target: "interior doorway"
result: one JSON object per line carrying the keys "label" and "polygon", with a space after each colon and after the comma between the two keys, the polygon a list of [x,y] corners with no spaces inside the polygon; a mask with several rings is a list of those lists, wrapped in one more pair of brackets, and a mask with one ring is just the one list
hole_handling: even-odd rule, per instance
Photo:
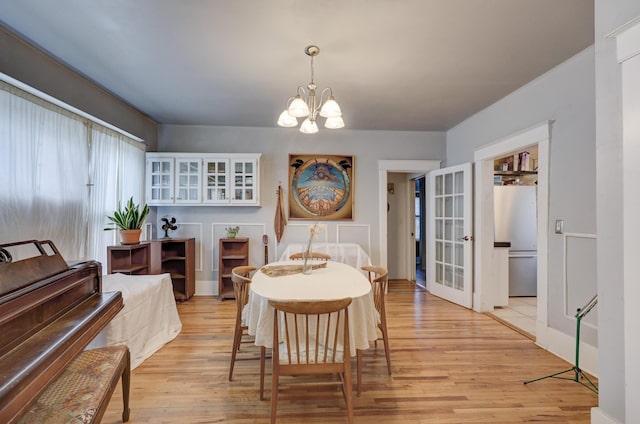
{"label": "interior doorway", "polygon": [[[379,231],[378,235],[379,245],[379,265],[389,268],[388,245],[388,241],[387,237],[390,230],[387,222],[389,206],[388,182],[389,174],[394,173],[399,173],[412,174],[415,176],[422,176],[433,170],[440,168],[441,160],[381,160],[378,162],[379,174],[379,204],[378,208],[379,224]],[[415,259],[405,255],[404,266],[410,270],[415,271]],[[409,233],[406,234],[407,245],[409,245]]]}
{"label": "interior doorway", "polygon": [[540,124],[511,135],[474,151],[475,173],[475,240],[474,305],[473,309],[479,312],[493,312],[502,288],[495,279],[493,258],[495,236],[494,189],[496,159],[511,154],[515,154],[534,146],[538,147],[536,215],[537,222],[536,239],[537,250],[536,281],[535,328],[535,338],[542,346],[549,341],[549,336],[546,332],[547,324],[547,294],[548,290],[547,271],[548,254],[547,250],[549,221],[548,211],[549,195],[549,149],[552,121],[545,121]]}
{"label": "interior doorway", "polygon": [[425,185],[426,179],[424,175],[417,178],[413,179],[413,200],[414,210],[413,214],[414,218],[415,258],[415,282],[422,287],[426,288],[426,221],[427,216],[426,203],[426,192]]}
{"label": "interior doorway", "polygon": [[428,212],[426,208],[425,191],[425,174],[418,174],[406,172],[389,172],[387,186],[387,223],[388,271],[390,280],[407,280],[415,282],[426,288],[426,280],[425,276],[426,258],[425,254],[427,242],[426,231],[426,221]]}

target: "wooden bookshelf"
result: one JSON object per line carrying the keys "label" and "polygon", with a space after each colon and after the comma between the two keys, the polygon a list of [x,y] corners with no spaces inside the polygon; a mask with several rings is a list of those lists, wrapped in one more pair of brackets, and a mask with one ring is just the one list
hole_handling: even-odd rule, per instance
{"label": "wooden bookshelf", "polygon": [[219,240],[219,256],[218,279],[218,296],[220,300],[235,298],[231,277],[232,269],[238,266],[248,265],[249,261],[249,238],[223,238]]}
{"label": "wooden bookshelf", "polygon": [[140,243],[133,245],[119,245],[107,247],[107,274],[120,273],[129,275],[144,274],[149,274],[150,254],[150,248],[149,243]]}

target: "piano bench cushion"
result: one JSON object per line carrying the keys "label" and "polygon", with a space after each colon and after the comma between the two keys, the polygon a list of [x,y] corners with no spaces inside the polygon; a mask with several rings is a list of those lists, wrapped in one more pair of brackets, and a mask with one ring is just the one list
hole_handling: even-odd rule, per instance
{"label": "piano bench cushion", "polygon": [[129,421],[128,397],[130,372],[130,357],[128,348],[124,346],[112,346],[97,349],[85,350],[67,366],[63,372],[40,396],[31,406],[29,410],[20,418],[19,423],[91,423],[100,421],[109,403],[112,394],[121,376],[123,380],[123,401],[124,405],[123,422]]}

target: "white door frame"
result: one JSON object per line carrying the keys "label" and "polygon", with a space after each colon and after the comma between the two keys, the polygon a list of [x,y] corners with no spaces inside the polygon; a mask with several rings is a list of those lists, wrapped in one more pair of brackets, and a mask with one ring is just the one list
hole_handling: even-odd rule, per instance
{"label": "white door frame", "polygon": [[442,160],[378,160],[379,178],[379,193],[378,197],[379,201],[379,230],[378,234],[379,240],[379,265],[388,268],[387,257],[387,172],[394,172],[417,173],[427,173],[432,170],[436,169],[440,169]]}
{"label": "white door frame", "polygon": [[[474,151],[475,171],[475,248],[474,294],[473,309],[478,312],[489,312],[493,310],[493,295],[492,260],[494,248],[493,174],[494,159],[533,145],[538,145],[538,184],[537,207],[537,323],[536,328],[542,330],[547,327],[548,256],[549,200],[549,149],[552,121],[545,122],[511,135]],[[536,331],[538,339],[544,331]]]}

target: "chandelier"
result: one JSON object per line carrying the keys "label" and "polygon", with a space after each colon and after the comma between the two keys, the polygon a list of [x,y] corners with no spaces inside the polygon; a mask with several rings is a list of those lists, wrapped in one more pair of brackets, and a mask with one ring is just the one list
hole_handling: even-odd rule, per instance
{"label": "chandelier", "polygon": [[314,45],[310,45],[305,48],[305,52],[311,59],[311,81],[307,86],[307,91],[301,86],[297,86],[297,93],[295,97],[290,98],[287,102],[287,106],[284,111],[280,114],[277,124],[283,127],[294,127],[298,125],[298,118],[305,118],[300,127],[300,131],[305,134],[313,134],[318,132],[318,127],[316,121],[318,115],[326,119],[324,124],[325,128],[332,129],[344,128],[344,123],[341,110],[333,95],[331,88],[326,88],[322,90],[319,99],[317,96],[317,87],[314,81],[314,57],[318,55],[320,51],[319,47]]}

